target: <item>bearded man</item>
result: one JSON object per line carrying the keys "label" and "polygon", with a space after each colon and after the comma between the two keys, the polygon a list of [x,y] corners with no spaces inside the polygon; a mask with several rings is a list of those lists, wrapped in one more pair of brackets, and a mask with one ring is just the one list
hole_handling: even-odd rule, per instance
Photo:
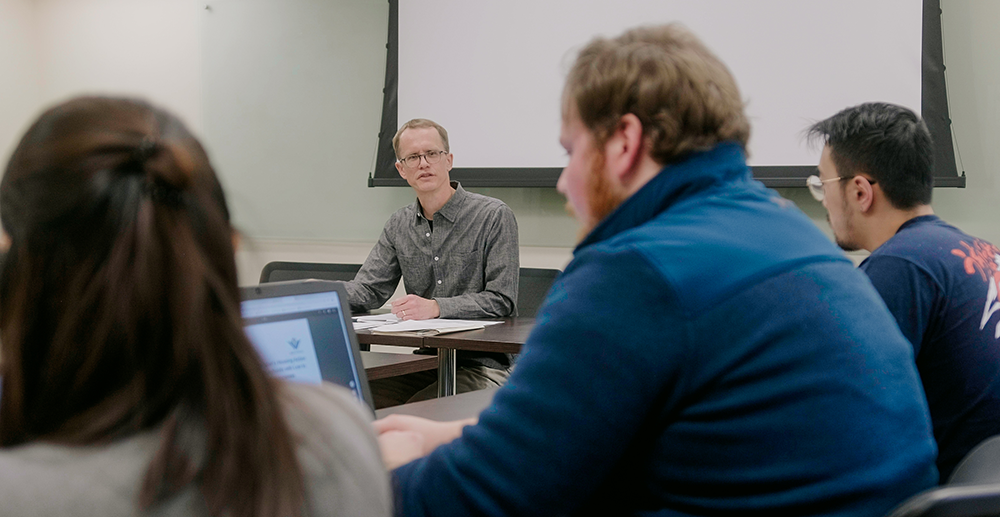
{"label": "bearded man", "polygon": [[441,423],[397,415],[377,422],[383,454],[393,471],[397,514],[420,516],[487,515],[882,515],[907,497],[936,484],[935,446],[910,347],[868,281],[804,214],[753,179],[745,160],[749,126],[735,81],[725,66],[692,34],[677,25],[630,30],[616,39],[596,39],[580,51],[563,93],[562,143],[570,159],[557,184],[585,231],[571,262],[555,282],[511,378],[477,420]]}

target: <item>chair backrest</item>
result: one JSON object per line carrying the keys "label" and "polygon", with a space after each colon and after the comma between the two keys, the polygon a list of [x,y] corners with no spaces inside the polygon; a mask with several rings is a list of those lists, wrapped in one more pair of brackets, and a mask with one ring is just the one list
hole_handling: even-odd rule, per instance
{"label": "chair backrest", "polygon": [[312,263],[276,261],[266,264],[261,273],[260,283],[292,280],[311,279],[342,281],[352,281],[360,268],[361,264]]}
{"label": "chair backrest", "polygon": [[531,317],[535,316],[539,308],[543,302],[554,280],[562,272],[557,269],[527,268],[520,268],[519,275],[517,310],[518,316]]}
{"label": "chair backrest", "polygon": [[890,513],[888,517],[1000,517],[1000,435],[985,440],[970,451],[954,470],[947,485],[920,493],[910,498]]}
{"label": "chair backrest", "polygon": [[985,440],[970,451],[954,469],[947,484],[951,485],[1000,483],[1000,434]]}
{"label": "chair backrest", "polygon": [[946,486],[922,492],[910,498],[890,513],[886,517],[993,517],[1000,516],[1000,484],[984,484],[982,485]]}

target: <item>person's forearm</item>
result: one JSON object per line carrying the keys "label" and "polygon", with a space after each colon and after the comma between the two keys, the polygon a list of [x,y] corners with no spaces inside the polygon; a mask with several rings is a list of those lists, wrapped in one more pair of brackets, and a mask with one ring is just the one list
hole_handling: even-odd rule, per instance
{"label": "person's forearm", "polygon": [[368,311],[382,306],[392,293],[384,294],[373,289],[369,286],[356,281],[343,282],[347,291],[352,311]]}
{"label": "person's forearm", "polygon": [[478,420],[478,416],[462,420],[447,422],[449,425],[446,431],[432,436],[425,435],[424,449],[423,453],[425,456],[439,446],[453,441],[461,436],[463,429],[467,426],[476,424]]}
{"label": "person's forearm", "polygon": [[483,292],[443,298],[434,298],[438,303],[441,318],[477,319],[509,317],[513,312],[513,301],[509,298],[494,291],[483,291]]}

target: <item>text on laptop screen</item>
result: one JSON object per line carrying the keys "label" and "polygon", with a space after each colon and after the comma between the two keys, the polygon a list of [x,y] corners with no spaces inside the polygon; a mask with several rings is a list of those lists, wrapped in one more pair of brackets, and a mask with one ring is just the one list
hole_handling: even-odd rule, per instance
{"label": "text on laptop screen", "polygon": [[332,291],[242,301],[241,307],[246,332],[262,357],[272,375],[296,382],[318,383],[325,379],[346,386],[358,393],[360,382],[356,373],[357,367],[352,351],[338,294]]}

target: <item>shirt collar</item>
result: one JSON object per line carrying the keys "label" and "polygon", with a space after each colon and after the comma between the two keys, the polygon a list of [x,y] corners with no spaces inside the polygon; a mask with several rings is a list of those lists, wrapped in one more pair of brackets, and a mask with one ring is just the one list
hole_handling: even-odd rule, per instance
{"label": "shirt collar", "polygon": [[[456,190],[450,198],[440,210],[433,215],[437,216],[440,215],[450,222],[454,223],[457,218],[462,207],[469,194],[463,189],[459,182],[451,180],[450,185]],[[416,222],[424,218],[423,211],[419,199],[415,202]]]}
{"label": "shirt collar", "polygon": [[918,224],[929,223],[940,221],[940,218],[934,214],[925,215],[914,217],[904,222],[897,230],[897,234],[905,228]]}

